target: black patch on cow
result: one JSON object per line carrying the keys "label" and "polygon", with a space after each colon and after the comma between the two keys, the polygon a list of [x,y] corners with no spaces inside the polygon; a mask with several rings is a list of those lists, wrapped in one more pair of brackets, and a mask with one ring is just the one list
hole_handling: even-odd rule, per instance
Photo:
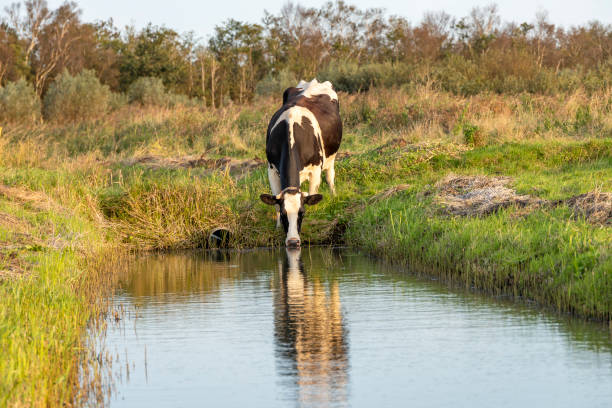
{"label": "black patch on cow", "polygon": [[323,160],[321,153],[323,148],[320,144],[320,139],[316,136],[315,131],[310,119],[306,117],[302,117],[301,124],[294,123],[293,130],[294,145],[292,150],[297,150],[297,154],[299,154],[301,164],[303,168],[309,165],[321,165]]}
{"label": "black patch on cow", "polygon": [[283,105],[285,105],[289,99],[293,97],[301,92],[301,89],[294,87],[290,87],[285,90],[283,94]]}
{"label": "black patch on cow", "polygon": [[278,171],[280,167],[281,156],[283,152],[283,149],[286,149],[288,134],[288,126],[287,122],[283,121],[276,126],[272,132],[270,129],[278,118],[274,118],[270,123],[267,138],[266,153],[269,164],[274,165]]}

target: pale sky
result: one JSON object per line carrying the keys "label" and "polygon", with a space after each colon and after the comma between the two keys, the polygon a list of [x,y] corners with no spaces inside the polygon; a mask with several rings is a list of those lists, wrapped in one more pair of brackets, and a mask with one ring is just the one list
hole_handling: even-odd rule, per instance
{"label": "pale sky", "polygon": [[[83,20],[88,21],[112,18],[117,26],[121,27],[134,23],[138,29],[150,22],[156,25],[164,25],[180,32],[193,31],[202,39],[207,39],[213,31],[214,26],[230,18],[242,21],[260,22],[265,9],[276,14],[287,0],[229,0],[223,1],[169,0],[75,0],[83,11]],[[567,26],[582,24],[595,19],[607,24],[612,23],[612,0],[495,0],[503,21],[534,22],[537,11],[548,10],[550,22]],[[418,23],[426,11],[444,11],[455,17],[462,17],[468,14],[472,7],[492,4],[490,0],[472,0],[468,1],[444,0],[413,1],[409,0],[381,0],[377,1],[357,0],[347,0],[347,3],[355,5],[362,9],[373,7],[380,7],[386,9],[387,13],[404,16],[414,23]],[[324,4],[325,0],[299,0],[300,5],[319,7]],[[50,6],[54,8],[63,2],[62,0],[48,0]],[[15,0],[0,0],[1,10]]]}

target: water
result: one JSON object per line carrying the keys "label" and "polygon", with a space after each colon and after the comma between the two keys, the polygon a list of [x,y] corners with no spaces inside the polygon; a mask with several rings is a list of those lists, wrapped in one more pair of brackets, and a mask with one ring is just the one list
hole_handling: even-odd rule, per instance
{"label": "water", "polygon": [[143,258],[122,281],[114,300],[115,309],[124,311],[121,321],[109,325],[105,346],[115,359],[112,367],[115,384],[110,400],[111,407],[310,407],[388,407],[403,406],[426,407],[612,407],[612,342],[610,330],[602,325],[551,315],[529,307],[451,289],[349,252],[318,248],[299,251],[263,250],[243,253],[203,252],[157,255]]}

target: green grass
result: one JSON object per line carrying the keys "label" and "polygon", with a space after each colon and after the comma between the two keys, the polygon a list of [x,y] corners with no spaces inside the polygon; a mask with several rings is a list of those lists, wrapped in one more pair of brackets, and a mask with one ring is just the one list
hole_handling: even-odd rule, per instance
{"label": "green grass", "polygon": [[410,265],[417,269],[425,268],[428,273],[496,294],[510,295],[534,300],[562,311],[602,319],[609,319],[612,306],[612,241],[609,228],[595,228],[582,220],[571,220],[570,211],[566,208],[535,212],[524,217],[514,217],[515,209],[508,209],[487,217],[466,219],[431,215],[430,203],[417,199],[414,194],[406,193],[379,205],[368,208],[351,222],[346,235],[347,242],[375,255],[392,261]]}
{"label": "green grass", "polygon": [[[84,336],[86,326],[97,310],[90,290],[85,290],[86,285],[92,285],[93,275],[87,275],[88,263],[94,262],[90,255],[96,252],[94,246],[101,241],[99,229],[83,217],[55,208],[45,208],[46,204],[40,196],[30,197],[27,202],[5,194],[0,199],[0,252],[5,260],[2,269],[12,271],[13,275],[0,282],[0,347],[3,351],[0,360],[0,406],[55,406],[61,403],[70,403],[82,388],[79,382],[80,359],[87,340]],[[98,290],[103,294],[105,286],[98,279]]]}
{"label": "green grass", "polygon": [[0,404],[6,406],[17,394],[24,405],[53,405],[58,401],[67,401],[74,388],[78,368],[75,363],[75,356],[79,353],[82,342],[83,328],[91,315],[85,303],[79,299],[66,281],[74,280],[78,266],[74,253],[62,252],[27,257],[36,264],[29,277],[23,278],[10,285],[6,284],[0,285],[0,342],[4,355],[11,357],[0,359],[0,371],[4,375],[0,387]]}

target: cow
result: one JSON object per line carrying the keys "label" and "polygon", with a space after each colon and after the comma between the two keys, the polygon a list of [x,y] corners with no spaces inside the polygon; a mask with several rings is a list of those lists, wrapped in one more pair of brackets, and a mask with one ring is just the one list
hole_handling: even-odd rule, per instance
{"label": "cow", "polygon": [[[326,171],[326,179],[332,194],[335,195],[334,172],[335,157],[342,139],[342,125],[339,110],[338,96],[329,81],[320,83],[314,78],[311,82],[301,81],[297,86],[286,89],[283,94],[283,105],[272,117],[269,123],[266,138],[266,154],[268,162],[268,176],[272,194],[261,194],[260,198],[265,203],[276,207],[276,223],[278,229],[282,225],[286,234],[285,245],[289,247],[300,247],[299,235],[306,205],[314,205],[321,201],[322,195],[318,193],[322,172]],[[300,186],[305,180],[309,181],[309,193],[301,191]]]}

